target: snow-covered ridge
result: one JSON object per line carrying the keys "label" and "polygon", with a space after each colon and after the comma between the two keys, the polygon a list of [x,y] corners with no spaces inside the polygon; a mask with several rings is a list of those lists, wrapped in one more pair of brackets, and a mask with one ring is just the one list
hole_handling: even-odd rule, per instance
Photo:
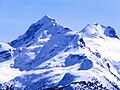
{"label": "snow-covered ridge", "polygon": [[54,19],[49,17],[50,16],[45,15],[42,19],[35,23],[31,25],[27,31],[26,32],[26,33],[20,36],[15,40],[11,42],[10,43],[11,46],[16,47],[26,46],[31,44],[35,43],[41,39],[45,39],[46,37],[46,39],[50,37],[56,33],[56,32],[62,28],[64,28],[62,26],[58,25]]}
{"label": "snow-covered ridge", "polygon": [[[56,23],[58,22],[54,21],[56,20],[52,18],[47,15],[45,15],[42,19],[37,22],[33,24],[32,24],[26,32],[26,33],[20,36],[16,39],[9,43],[10,45],[14,47],[29,46],[32,44],[42,40],[43,39],[45,39],[45,37],[47,41],[51,36],[55,34],[59,31],[64,28],[67,28],[65,27],[64,27]],[[112,27],[108,26],[99,25],[98,23],[94,22],[90,24],[89,24],[83,29],[79,32],[85,37],[87,37],[92,38],[94,37],[99,38],[97,37],[101,38],[104,38],[105,36],[113,38],[119,38],[116,34],[115,30]]]}
{"label": "snow-covered ridge", "polygon": [[91,38],[105,38],[105,36],[112,38],[119,38],[116,34],[115,30],[111,27],[109,26],[105,26],[97,24],[99,23],[94,22],[90,24],[89,24],[83,29],[79,32],[83,34],[83,36]]}
{"label": "snow-covered ridge", "polygon": [[46,15],[42,19],[37,22],[32,24],[25,33],[14,40],[8,44],[0,43],[0,70],[0,89],[4,90],[6,89],[15,90],[13,89],[20,90],[47,90],[51,89],[54,90],[58,89],[65,90],[76,90],[76,88],[84,89],[89,90],[120,90],[120,49],[119,44],[120,46],[120,41],[115,31],[112,27],[100,25],[94,22],[88,25],[83,29],[79,31],[74,31],[66,27],[60,25],[52,18]]}

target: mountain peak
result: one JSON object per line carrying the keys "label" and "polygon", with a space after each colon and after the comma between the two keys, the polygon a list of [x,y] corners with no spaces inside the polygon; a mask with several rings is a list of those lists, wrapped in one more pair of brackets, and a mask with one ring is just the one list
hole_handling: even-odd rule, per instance
{"label": "mountain peak", "polygon": [[116,38],[116,32],[112,27],[108,26],[104,26],[100,25],[95,22],[89,24],[82,30],[80,32],[74,31],[66,27],[58,25],[55,20],[46,15],[42,19],[37,22],[32,24],[25,33],[9,44],[1,43],[0,41],[0,90],[36,90],[72,90],[80,89],[84,88],[86,90],[120,90],[120,51],[120,40],[118,39],[115,40],[110,38]]}
{"label": "mountain peak", "polygon": [[53,19],[53,18],[47,15],[46,15],[41,19]]}
{"label": "mountain peak", "polygon": [[24,34],[20,36],[15,40],[11,42],[10,43],[11,46],[15,47],[19,47],[29,45],[32,43],[34,43],[34,41],[38,41],[38,39],[44,39],[49,37],[56,33],[58,30],[62,28],[62,26],[58,25],[56,21],[54,21],[56,20],[47,15],[44,16],[44,17],[35,23],[32,24],[25,33],[26,34]]}
{"label": "mountain peak", "polygon": [[97,23],[95,22],[90,23],[92,24],[88,24],[85,28],[80,31],[81,32],[83,36],[91,38],[101,38],[102,36],[102,38],[106,36],[106,37],[115,38],[119,38],[116,34],[115,29],[111,28],[113,27],[108,26],[104,26]]}
{"label": "mountain peak", "polygon": [[102,26],[95,22],[91,22],[93,23],[88,24],[85,28],[80,31],[80,34],[81,32],[83,36],[92,38],[95,37],[101,37],[101,35],[104,31],[103,32]]}
{"label": "mountain peak", "polygon": [[55,19],[47,15],[46,15],[36,23],[40,24],[38,23],[50,22],[48,23],[52,22],[50,23],[56,23]]}
{"label": "mountain peak", "polygon": [[52,18],[50,16],[46,15],[42,18]]}
{"label": "mountain peak", "polygon": [[94,26],[100,25],[96,22],[93,22],[87,25]]}

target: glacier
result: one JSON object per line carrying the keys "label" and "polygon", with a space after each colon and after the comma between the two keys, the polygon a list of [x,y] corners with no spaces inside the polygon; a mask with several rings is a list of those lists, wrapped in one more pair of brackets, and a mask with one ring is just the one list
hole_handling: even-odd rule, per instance
{"label": "glacier", "polygon": [[8,43],[4,43],[0,42],[0,90],[120,90],[120,49],[119,44],[120,46],[120,40],[115,31],[112,27],[108,26],[104,26],[99,24],[95,22],[88,24],[86,27],[79,31],[74,31],[67,27],[61,25],[57,23],[55,19],[45,15],[42,19],[37,22],[32,24],[25,33],[26,34],[21,35],[16,39]]}

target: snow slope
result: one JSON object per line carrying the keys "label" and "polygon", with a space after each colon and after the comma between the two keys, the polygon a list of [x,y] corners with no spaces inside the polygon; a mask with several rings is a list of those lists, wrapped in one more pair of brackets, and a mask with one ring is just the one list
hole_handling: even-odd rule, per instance
{"label": "snow slope", "polygon": [[[112,27],[100,25],[94,22],[94,23],[89,24],[83,29],[80,32],[74,31],[66,27],[60,25],[52,18],[46,15],[42,19],[35,23],[30,26],[26,33],[20,36],[16,39],[8,44],[2,44],[1,42],[0,53],[0,88],[3,90],[7,89],[14,90],[70,90],[81,90],[82,88],[86,90],[120,90],[120,49],[119,44],[120,46],[120,41],[115,31]],[[10,58],[3,58],[8,56]]]}

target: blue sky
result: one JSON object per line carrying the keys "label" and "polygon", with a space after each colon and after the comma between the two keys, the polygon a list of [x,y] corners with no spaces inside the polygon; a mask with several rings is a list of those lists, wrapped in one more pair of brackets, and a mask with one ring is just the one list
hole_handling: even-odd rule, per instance
{"label": "blue sky", "polygon": [[43,17],[44,15],[48,15],[56,19],[56,21],[62,25],[67,26],[74,30],[80,31],[83,28],[89,23],[94,22],[98,22],[96,23],[102,24],[107,26],[108,25],[112,26],[116,31],[119,36],[120,36],[120,0],[0,0],[0,41],[5,42],[11,41],[12,40],[16,38],[20,35],[24,33],[28,28],[31,24],[37,21]]}

